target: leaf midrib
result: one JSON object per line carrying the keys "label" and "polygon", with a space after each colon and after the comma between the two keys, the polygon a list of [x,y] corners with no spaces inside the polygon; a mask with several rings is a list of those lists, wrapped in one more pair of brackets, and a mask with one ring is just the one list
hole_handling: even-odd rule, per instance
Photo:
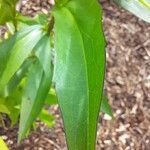
{"label": "leaf midrib", "polygon": [[[89,84],[88,71],[87,67],[88,65],[87,64],[85,50],[84,42],[82,33],[79,27],[75,18],[72,13],[68,8],[64,7],[62,8],[70,14],[70,16],[74,22],[74,24],[79,33],[79,36],[81,40],[82,46],[82,50],[84,58],[85,68],[86,74],[86,78],[85,76],[87,83],[86,81],[87,86],[86,84],[87,90],[88,104],[87,103],[88,109],[87,111],[88,115],[86,116],[89,116],[89,112],[90,112],[89,109],[90,111],[89,104],[89,97],[90,99],[89,92],[90,90],[89,89],[88,82]],[[89,117],[87,119],[87,139],[91,139],[89,137]],[[87,145],[87,150],[88,150],[88,148],[89,142]],[[88,140],[87,141],[88,143]]]}

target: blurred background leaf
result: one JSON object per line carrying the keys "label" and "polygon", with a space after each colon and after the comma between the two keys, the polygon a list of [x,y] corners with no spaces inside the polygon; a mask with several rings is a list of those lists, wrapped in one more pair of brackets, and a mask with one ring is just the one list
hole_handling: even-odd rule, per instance
{"label": "blurred background leaf", "polygon": [[145,21],[150,23],[150,0],[114,0],[117,4],[121,6],[127,10],[131,12],[138,17],[144,20]]}
{"label": "blurred background leaf", "polygon": [[0,0],[0,15],[1,13],[0,18],[0,24],[4,24],[8,21],[14,20],[16,13],[16,4],[18,0]]}
{"label": "blurred background leaf", "polygon": [[0,150],[8,150],[8,148],[3,139],[0,137]]}

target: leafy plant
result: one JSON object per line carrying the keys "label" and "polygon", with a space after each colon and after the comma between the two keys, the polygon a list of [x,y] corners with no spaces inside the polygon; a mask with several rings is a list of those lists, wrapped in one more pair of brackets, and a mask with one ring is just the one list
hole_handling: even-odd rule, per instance
{"label": "leafy plant", "polygon": [[[16,11],[14,16],[4,20],[2,23],[9,21],[12,21],[15,30],[12,35],[1,43],[0,48],[1,55],[0,58],[0,88],[2,92],[2,97],[9,97],[24,78],[25,85],[22,87],[21,98],[21,104],[19,130],[19,141],[24,137],[34,121],[40,113],[52,84],[52,80],[55,87],[59,105],[61,109],[65,130],[68,147],[70,149],[94,149],[95,145],[96,131],[96,124],[102,98],[103,94],[103,85],[105,65],[105,53],[104,49],[105,45],[101,22],[99,20],[101,17],[101,12],[97,1],[93,1],[88,4],[85,0],[67,1],[63,0],[61,1],[57,1],[50,13],[50,22],[47,14],[46,18],[46,22],[42,21],[42,23],[37,21],[33,18],[33,19],[21,16]],[[54,63],[52,63],[52,54],[53,44],[55,51]],[[43,118],[47,116],[46,112]],[[28,67],[25,70],[24,66]]]}
{"label": "leafy plant", "polygon": [[[8,114],[14,124],[20,114],[19,127],[19,132],[18,141],[25,137],[27,132],[37,117],[50,125],[48,119],[53,119],[43,108],[45,104],[58,103],[59,104],[64,124],[65,131],[68,149],[73,150],[94,150],[95,148],[97,121],[100,109],[105,113],[112,115],[107,98],[103,94],[103,88],[105,69],[105,41],[102,28],[102,12],[101,8],[96,0],[55,0],[55,4],[48,14],[40,14],[33,18],[23,16],[15,10],[17,0],[0,0],[0,11],[2,15],[0,17],[0,24],[7,24],[9,30],[7,38],[0,43],[0,98],[1,96],[0,103],[1,112]],[[148,1],[141,0],[134,2],[128,1],[117,0],[115,1],[127,9],[137,13],[140,8],[135,7],[139,4],[142,8],[146,7],[144,15],[140,16],[145,20],[149,21],[148,17],[149,13],[148,11],[149,7]],[[8,12],[3,11],[5,7],[8,8]],[[133,5],[127,5],[131,2]],[[52,89],[53,89],[57,92],[55,93]],[[17,112],[12,115],[16,110]]]}

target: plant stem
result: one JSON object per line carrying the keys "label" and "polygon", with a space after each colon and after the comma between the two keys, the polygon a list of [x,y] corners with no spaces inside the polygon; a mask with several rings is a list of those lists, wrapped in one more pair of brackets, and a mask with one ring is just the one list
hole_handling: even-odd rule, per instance
{"label": "plant stem", "polygon": [[49,35],[52,30],[54,26],[54,17],[52,15],[50,22],[49,20],[48,29],[48,33]]}
{"label": "plant stem", "polygon": [[0,115],[0,120],[2,124],[2,126],[5,130],[6,128],[5,123],[3,119],[1,112]]}
{"label": "plant stem", "polygon": [[15,30],[16,33],[17,31],[17,26],[16,13],[16,6],[14,4],[13,9],[13,23]]}

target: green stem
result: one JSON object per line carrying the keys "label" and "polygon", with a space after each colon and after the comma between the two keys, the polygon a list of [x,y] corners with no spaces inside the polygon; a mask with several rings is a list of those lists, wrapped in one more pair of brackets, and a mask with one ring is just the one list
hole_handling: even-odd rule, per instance
{"label": "green stem", "polygon": [[54,26],[54,17],[51,17],[51,20],[49,21],[48,28],[48,33],[49,35],[52,30]]}
{"label": "green stem", "polygon": [[5,130],[6,128],[5,123],[3,119],[1,112],[0,115],[0,120],[2,124],[2,126]]}
{"label": "green stem", "polygon": [[14,7],[12,8],[13,10],[13,23],[15,30],[16,33],[17,31],[17,26],[16,13],[16,6],[15,5],[11,7]]}

